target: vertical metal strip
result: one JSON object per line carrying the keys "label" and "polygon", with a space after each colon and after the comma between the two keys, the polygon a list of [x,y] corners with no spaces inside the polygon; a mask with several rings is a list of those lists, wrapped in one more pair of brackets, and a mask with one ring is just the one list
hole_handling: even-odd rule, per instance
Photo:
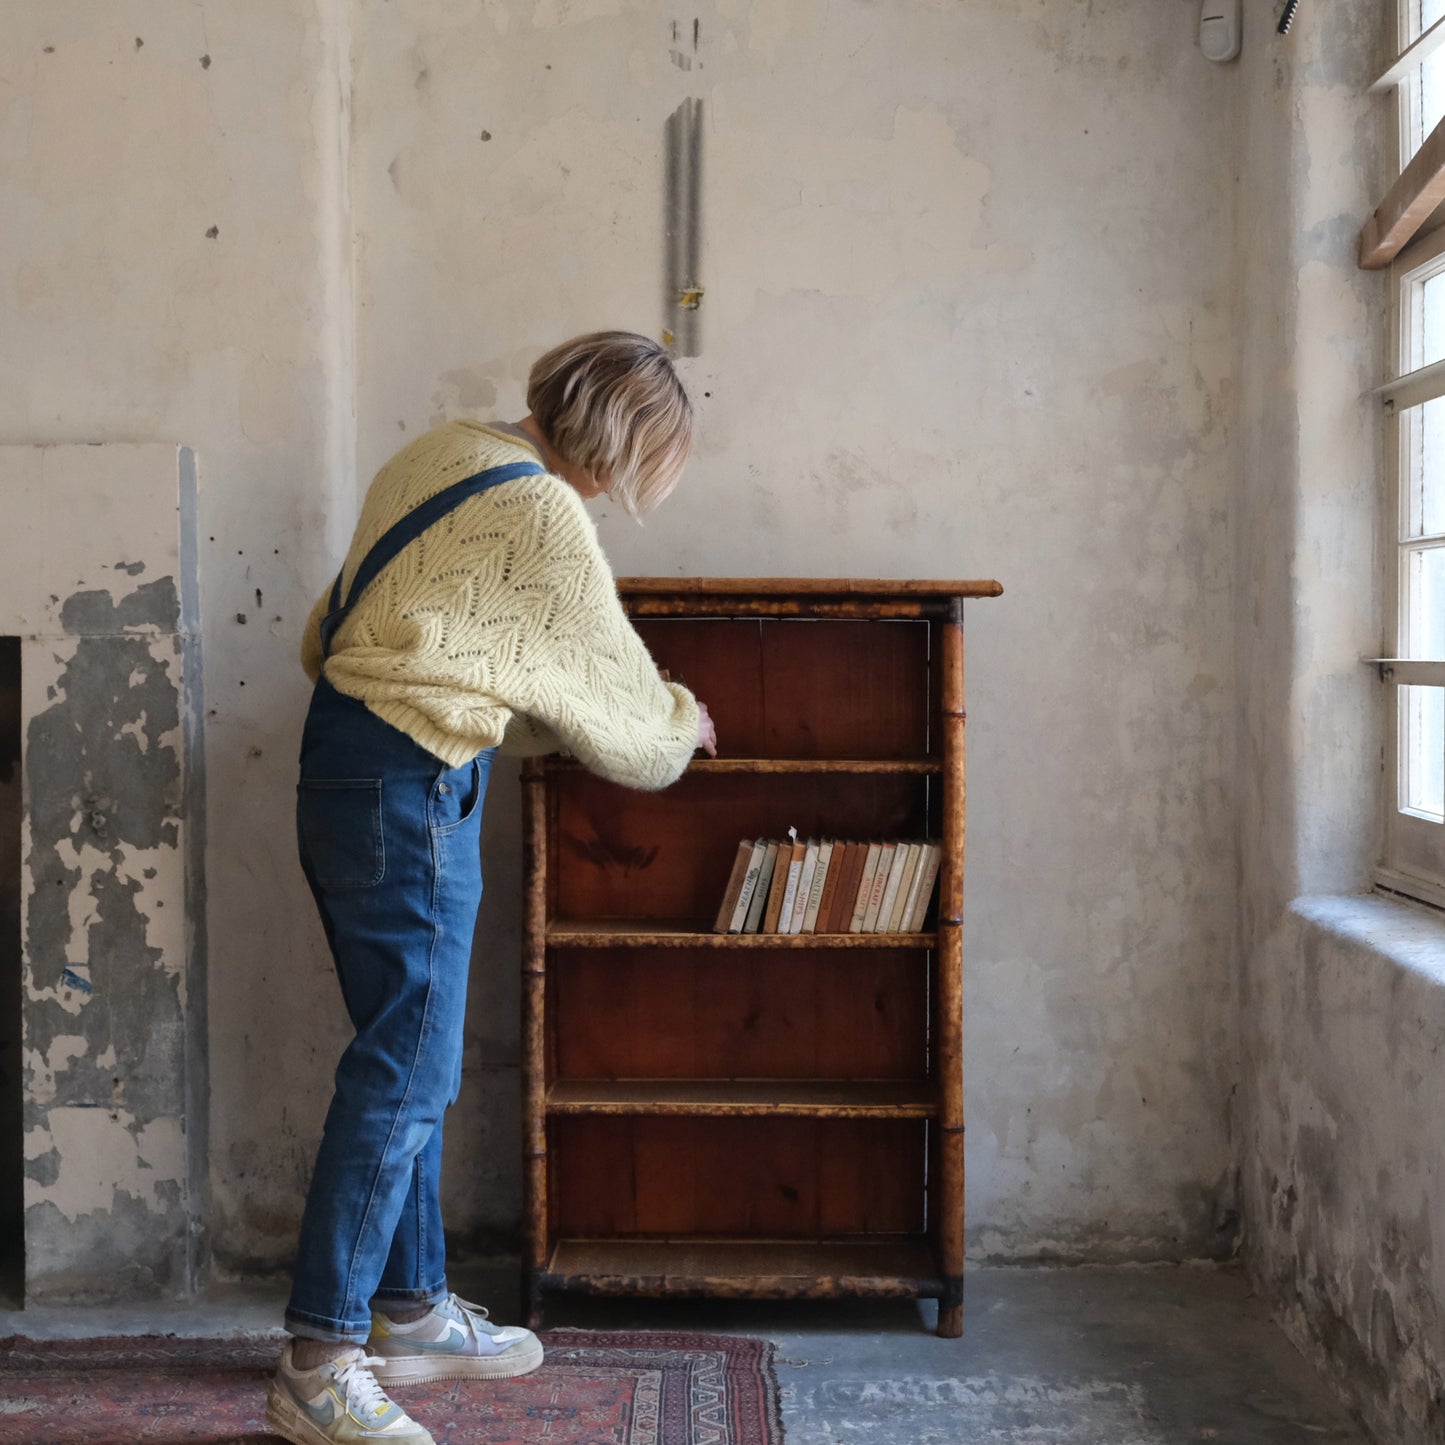
{"label": "vertical metal strip", "polygon": [[690,97],[669,116],[665,128],[665,214],[664,341],[681,356],[696,356],[701,352],[700,309],[702,296],[701,267],[703,100]]}

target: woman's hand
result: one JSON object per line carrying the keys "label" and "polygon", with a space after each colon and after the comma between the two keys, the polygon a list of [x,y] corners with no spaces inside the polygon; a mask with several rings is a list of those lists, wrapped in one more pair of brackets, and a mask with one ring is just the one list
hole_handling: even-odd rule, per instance
{"label": "woman's hand", "polygon": [[703,751],[710,757],[717,757],[717,739],[715,727],[706,705],[699,700],[698,704],[699,716],[696,748]]}

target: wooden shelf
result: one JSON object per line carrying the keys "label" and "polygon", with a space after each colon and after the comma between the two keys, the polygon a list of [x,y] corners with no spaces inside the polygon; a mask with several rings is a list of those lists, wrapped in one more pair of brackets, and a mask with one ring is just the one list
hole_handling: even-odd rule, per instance
{"label": "wooden shelf", "polygon": [[[943,767],[938,759],[918,758],[895,759],[695,758],[685,770],[691,775],[728,774],[788,774],[805,775],[832,774],[870,776],[881,775],[940,775]],[[581,764],[574,758],[551,755],[539,760],[542,771],[549,773],[583,772]]]}
{"label": "wooden shelf", "polygon": [[547,947],[570,948],[634,947],[752,949],[925,949],[937,946],[936,932],[877,934],[854,933],[838,934],[721,934],[710,931],[708,923],[698,920],[628,920],[559,920],[549,923],[546,930]]}
{"label": "wooden shelf", "polygon": [[862,1118],[909,1119],[928,1118],[937,1115],[936,1090],[928,1081],[738,1080],[663,1079],[558,1080],[547,1089],[546,1110],[549,1115],[634,1115],[702,1117],[764,1116],[855,1119]]}
{"label": "wooden shelf", "polygon": [[883,600],[906,597],[925,597],[943,600],[957,597],[990,598],[1002,595],[1003,586],[993,579],[947,580],[928,579],[750,578],[700,578],[624,577],[617,579],[618,592],[625,598],[647,596],[728,596],[743,602],[761,599],[788,599],[800,596],[831,596]]}
{"label": "wooden shelf", "polygon": [[882,1236],[868,1239],[823,1240],[611,1239],[557,1239],[539,1283],[543,1288],[598,1294],[631,1294],[741,1298],[892,1297],[939,1298],[945,1286],[926,1237]]}
{"label": "wooden shelf", "polygon": [[[693,757],[676,785],[656,792],[622,789],[564,759],[529,760],[524,769],[523,1106],[528,1323],[539,1327],[547,1292],[747,1298],[937,1297],[937,1334],[953,1339],[962,1331],[964,1183],[962,932],[965,775],[963,657],[964,600],[999,596],[995,580],[622,578],[619,599],[658,668],[708,702],[727,756]],[[712,925],[741,840],[779,836],[791,826],[805,838],[935,840],[942,846],[933,924],[915,933],[715,933]]]}

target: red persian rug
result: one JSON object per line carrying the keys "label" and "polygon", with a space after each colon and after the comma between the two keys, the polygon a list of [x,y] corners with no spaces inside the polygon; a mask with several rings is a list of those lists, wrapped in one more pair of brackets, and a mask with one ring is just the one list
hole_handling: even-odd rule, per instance
{"label": "red persian rug", "polygon": [[[396,1389],[395,1398],[444,1445],[782,1445],[773,1344],[759,1339],[709,1335],[558,1330],[542,1333],[547,1358],[540,1370],[518,1379],[494,1382],[440,1382]],[[73,1341],[0,1340],[0,1445],[131,1445],[158,1441],[168,1445],[265,1445],[276,1440],[264,1424],[265,1389],[279,1348],[275,1340],[220,1341],[153,1336]]]}

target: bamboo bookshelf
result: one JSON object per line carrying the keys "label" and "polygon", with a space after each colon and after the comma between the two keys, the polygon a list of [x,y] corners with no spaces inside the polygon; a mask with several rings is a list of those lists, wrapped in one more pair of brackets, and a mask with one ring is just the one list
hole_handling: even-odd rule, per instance
{"label": "bamboo bookshelf", "polygon": [[[655,795],[616,788],[558,757],[531,761],[524,772],[525,839],[524,1040],[526,1283],[530,1322],[538,1326],[548,1292],[730,1298],[906,1297],[938,1299],[938,1334],[961,1334],[963,1253],[962,928],[965,777],[963,667],[963,602],[1001,593],[995,582],[644,578],[620,581],[621,598],[659,663],[710,705],[722,755],[696,759],[675,787]],[[944,844],[937,907],[918,934],[719,935],[710,928],[739,838],[782,836],[791,825],[804,837],[936,838]]]}

